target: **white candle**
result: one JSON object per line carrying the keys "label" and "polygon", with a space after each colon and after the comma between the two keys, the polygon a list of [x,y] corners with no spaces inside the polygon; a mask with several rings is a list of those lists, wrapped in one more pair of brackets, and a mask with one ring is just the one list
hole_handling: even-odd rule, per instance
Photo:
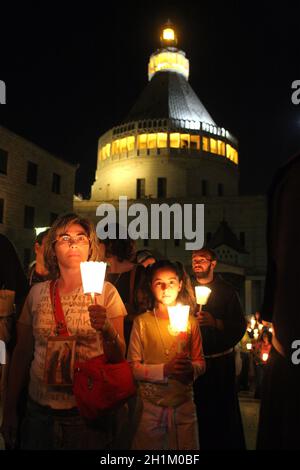
{"label": "white candle", "polygon": [[180,334],[178,333],[187,331],[190,305],[184,305],[178,304],[175,306],[168,306],[168,311],[171,331],[175,334]]}
{"label": "white candle", "polygon": [[198,305],[203,306],[201,305],[206,305],[208,299],[211,293],[211,289],[205,286],[196,286],[195,288],[196,300]]}
{"label": "white candle", "polygon": [[256,321],[254,316],[252,316],[250,321],[251,325],[251,327],[253,330],[256,322]]}
{"label": "white candle", "polygon": [[252,344],[251,343],[247,343],[246,348],[247,346],[247,350],[251,350],[252,348]]}
{"label": "white candle", "polygon": [[82,281],[83,286],[83,290],[85,294],[92,294],[92,296],[96,293],[101,294],[102,292],[104,281],[106,269],[106,263],[102,262],[95,262],[91,261],[89,262],[81,262],[80,265]]}
{"label": "white candle", "polygon": [[269,354],[267,353],[263,353],[262,356],[262,360],[265,362],[268,360]]}

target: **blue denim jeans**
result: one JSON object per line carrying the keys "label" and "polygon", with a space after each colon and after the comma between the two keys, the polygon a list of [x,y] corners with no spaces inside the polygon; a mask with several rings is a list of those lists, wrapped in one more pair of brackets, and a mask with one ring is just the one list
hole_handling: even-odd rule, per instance
{"label": "blue denim jeans", "polygon": [[78,413],[77,409],[67,410],[57,412],[49,407],[42,406],[29,399],[25,418],[22,424],[21,433],[21,449],[28,450],[108,450],[113,447],[113,439],[115,424],[114,413],[107,414],[101,419],[94,423],[87,423]]}

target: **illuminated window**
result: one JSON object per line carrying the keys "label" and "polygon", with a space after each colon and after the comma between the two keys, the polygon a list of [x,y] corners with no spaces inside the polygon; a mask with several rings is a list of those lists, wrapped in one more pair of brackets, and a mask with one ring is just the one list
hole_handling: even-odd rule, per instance
{"label": "illuminated window", "polygon": [[187,134],[181,134],[180,137],[180,147],[183,148],[189,148],[189,137],[191,137]]}
{"label": "illuminated window", "polygon": [[189,75],[189,62],[184,55],[180,52],[172,52],[162,52],[154,55],[150,57],[148,68],[148,76],[150,81],[155,73],[163,70],[170,71],[174,71],[183,75],[187,80]]}
{"label": "illuminated window", "polygon": [[148,134],[147,141],[147,148],[150,149],[156,148],[157,134],[155,133],[150,133],[152,134]]}
{"label": "illuminated window", "polygon": [[222,141],[218,140],[217,142],[218,148],[218,154],[224,156],[226,155],[225,143]]}
{"label": "illuminated window", "polygon": [[180,146],[180,134],[178,133],[170,133],[170,147],[173,148],[179,148]]}
{"label": "illuminated window", "polygon": [[119,152],[119,148],[120,140],[118,139],[114,141],[113,140],[112,147],[112,155],[117,155]]}
{"label": "illuminated window", "polygon": [[158,133],[157,136],[157,147],[162,148],[166,148],[167,146],[167,133]]}
{"label": "illuminated window", "polygon": [[120,150],[121,154],[123,152],[127,152],[127,139],[126,137],[121,139],[120,140]]}
{"label": "illuminated window", "polygon": [[100,157],[103,161],[104,160],[109,157],[110,157],[111,145],[109,142],[108,144],[107,144],[101,149],[100,153]]}
{"label": "illuminated window", "polygon": [[190,138],[190,147],[191,149],[195,149],[199,150],[200,148],[200,136],[195,135],[191,135]]}
{"label": "illuminated window", "polygon": [[138,137],[138,149],[146,149],[147,147],[147,134],[140,134]]}
{"label": "illuminated window", "polygon": [[227,158],[228,158],[236,164],[238,164],[238,153],[231,145],[227,144],[226,145],[226,154]]}
{"label": "illuminated window", "polygon": [[210,139],[210,151],[213,153],[217,153],[217,141],[215,139],[211,138]]}
{"label": "illuminated window", "polygon": [[135,138],[134,136],[130,136],[128,137],[127,138],[127,147],[128,151],[130,151],[134,150],[135,144]]}
{"label": "illuminated window", "polygon": [[203,145],[203,150],[205,151],[209,151],[209,139],[207,137],[203,137],[202,139]]}

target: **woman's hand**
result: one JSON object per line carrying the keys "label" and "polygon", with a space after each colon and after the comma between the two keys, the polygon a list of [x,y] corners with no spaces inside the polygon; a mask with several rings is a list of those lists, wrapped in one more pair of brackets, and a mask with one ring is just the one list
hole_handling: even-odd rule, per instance
{"label": "woman's hand", "polygon": [[88,308],[90,319],[91,326],[97,331],[102,331],[104,326],[107,319],[106,312],[106,308],[100,305],[96,304],[97,305],[90,305]]}
{"label": "woman's hand", "polygon": [[171,376],[177,380],[185,384],[189,383],[193,381],[193,376],[194,372],[191,360],[185,353],[181,353],[183,354],[178,354],[172,359],[164,365],[164,376],[167,377]]}

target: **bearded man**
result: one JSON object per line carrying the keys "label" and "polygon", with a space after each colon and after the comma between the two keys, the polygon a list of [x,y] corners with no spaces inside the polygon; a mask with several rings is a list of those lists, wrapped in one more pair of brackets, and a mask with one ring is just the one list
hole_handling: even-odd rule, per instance
{"label": "bearded man", "polygon": [[216,254],[210,248],[203,248],[200,250],[194,251],[192,255],[192,266],[194,277],[192,281],[194,286],[203,285],[211,289],[211,293],[206,304],[201,311],[197,313],[197,317],[201,331],[206,362],[206,373],[197,379],[194,385],[194,392],[198,418],[200,448],[204,450],[235,449],[245,449],[245,443],[236,387],[234,347],[244,335],[246,328],[246,322],[239,299],[233,287],[225,281],[218,275],[214,273],[217,263]]}

